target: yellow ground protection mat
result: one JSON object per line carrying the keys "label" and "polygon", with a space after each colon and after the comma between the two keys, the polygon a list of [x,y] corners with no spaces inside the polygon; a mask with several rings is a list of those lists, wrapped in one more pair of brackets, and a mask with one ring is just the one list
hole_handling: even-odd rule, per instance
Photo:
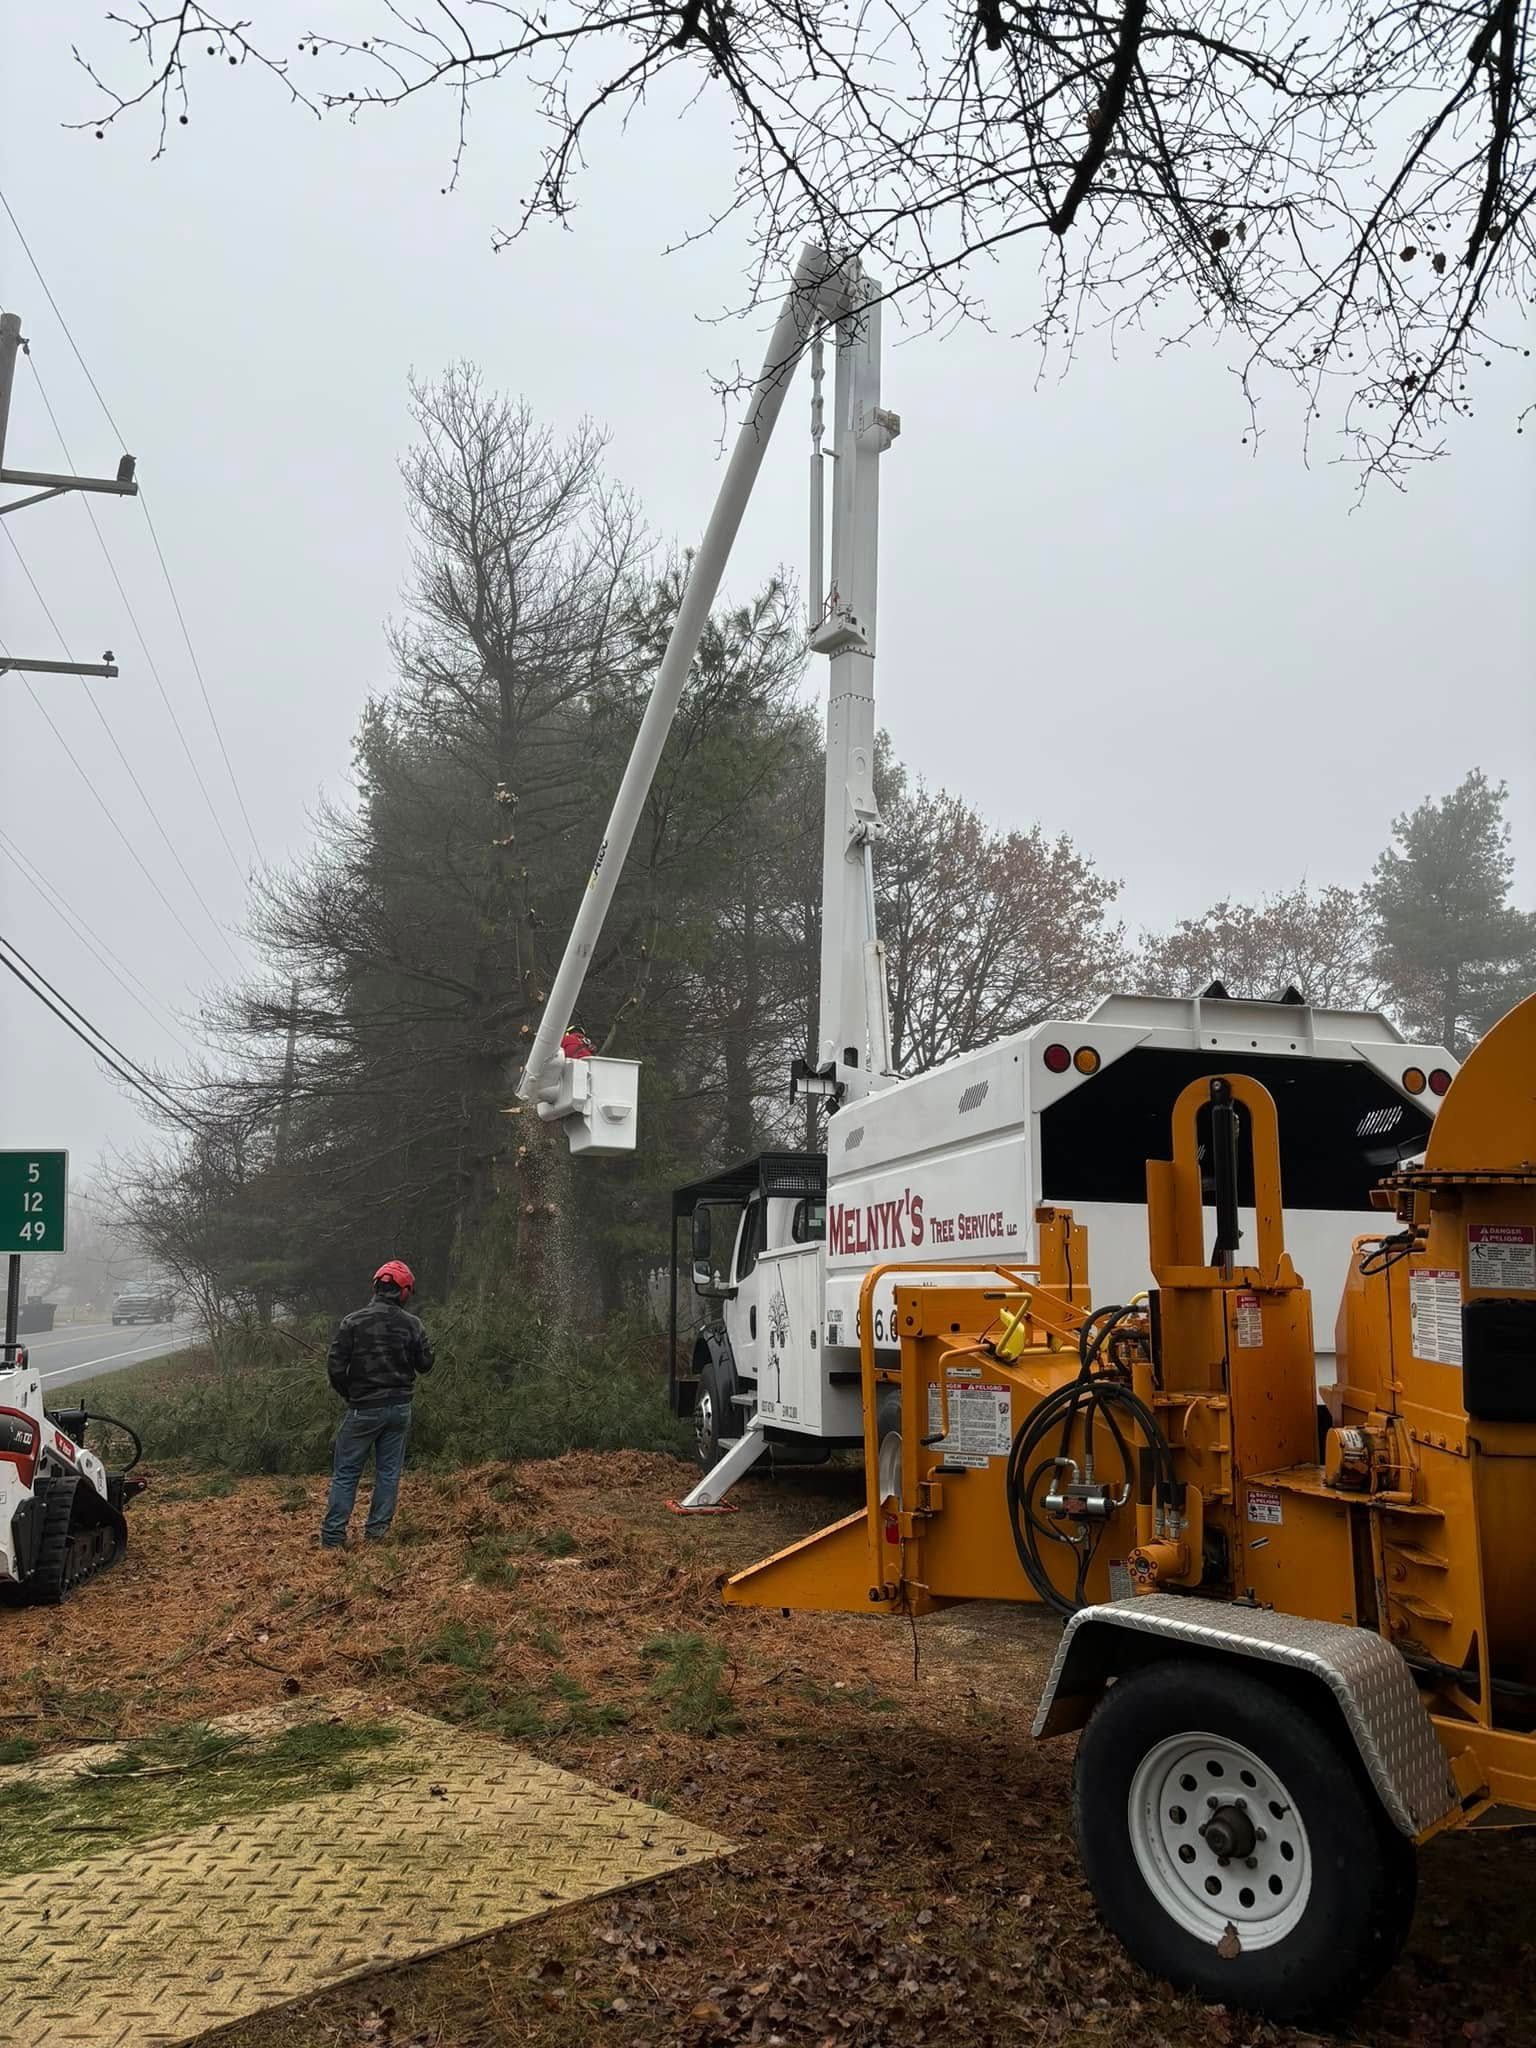
{"label": "yellow ground protection mat", "polygon": [[[655,1809],[587,1783],[507,1745],[412,1714],[374,1710],[400,1729],[423,1767],[338,1794],[236,1816],[37,1873],[0,1878],[0,2038],[7,2048],[163,2048],[357,1975],[437,1951],[508,1925],[729,1852],[731,1843]],[[218,1724],[257,1733],[258,1716]]]}

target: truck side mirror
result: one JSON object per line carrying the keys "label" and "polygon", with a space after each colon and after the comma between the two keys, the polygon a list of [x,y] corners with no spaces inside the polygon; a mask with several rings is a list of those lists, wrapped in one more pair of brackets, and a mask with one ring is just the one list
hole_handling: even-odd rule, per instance
{"label": "truck side mirror", "polygon": [[711,1214],[708,1206],[700,1206],[693,1211],[691,1237],[691,1278],[695,1290],[705,1295],[715,1290],[716,1282],[711,1270],[710,1257],[712,1238]]}

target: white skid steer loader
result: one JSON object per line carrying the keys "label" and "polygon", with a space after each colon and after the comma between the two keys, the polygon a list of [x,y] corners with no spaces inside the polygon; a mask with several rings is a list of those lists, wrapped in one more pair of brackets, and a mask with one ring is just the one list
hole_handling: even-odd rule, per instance
{"label": "white skid steer loader", "polygon": [[[44,1407],[41,1374],[31,1366],[25,1346],[13,1346],[0,1357],[0,1599],[9,1604],[59,1604],[80,1582],[120,1561],[127,1547],[125,1507],[147,1482],[131,1475],[143,1452],[138,1437],[127,1425],[82,1408],[50,1411]],[[91,1421],[107,1423],[130,1438],[133,1453],[123,1470],[112,1472],[84,1440]]]}

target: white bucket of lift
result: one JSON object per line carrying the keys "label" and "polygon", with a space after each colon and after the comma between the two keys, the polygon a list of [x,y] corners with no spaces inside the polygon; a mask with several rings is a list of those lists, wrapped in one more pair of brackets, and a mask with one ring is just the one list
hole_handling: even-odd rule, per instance
{"label": "white bucket of lift", "polygon": [[578,1059],[562,1059],[558,1081],[537,1106],[541,1120],[562,1122],[571,1153],[598,1156],[625,1155],[636,1150],[638,1114],[639,1062],[601,1056]]}

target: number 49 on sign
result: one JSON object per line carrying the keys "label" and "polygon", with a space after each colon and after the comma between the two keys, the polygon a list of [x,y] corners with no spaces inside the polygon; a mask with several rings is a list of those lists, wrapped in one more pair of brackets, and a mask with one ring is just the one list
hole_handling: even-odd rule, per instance
{"label": "number 49 on sign", "polygon": [[0,1151],[0,1254],[55,1253],[65,1249],[67,1193],[67,1153],[62,1151]]}

